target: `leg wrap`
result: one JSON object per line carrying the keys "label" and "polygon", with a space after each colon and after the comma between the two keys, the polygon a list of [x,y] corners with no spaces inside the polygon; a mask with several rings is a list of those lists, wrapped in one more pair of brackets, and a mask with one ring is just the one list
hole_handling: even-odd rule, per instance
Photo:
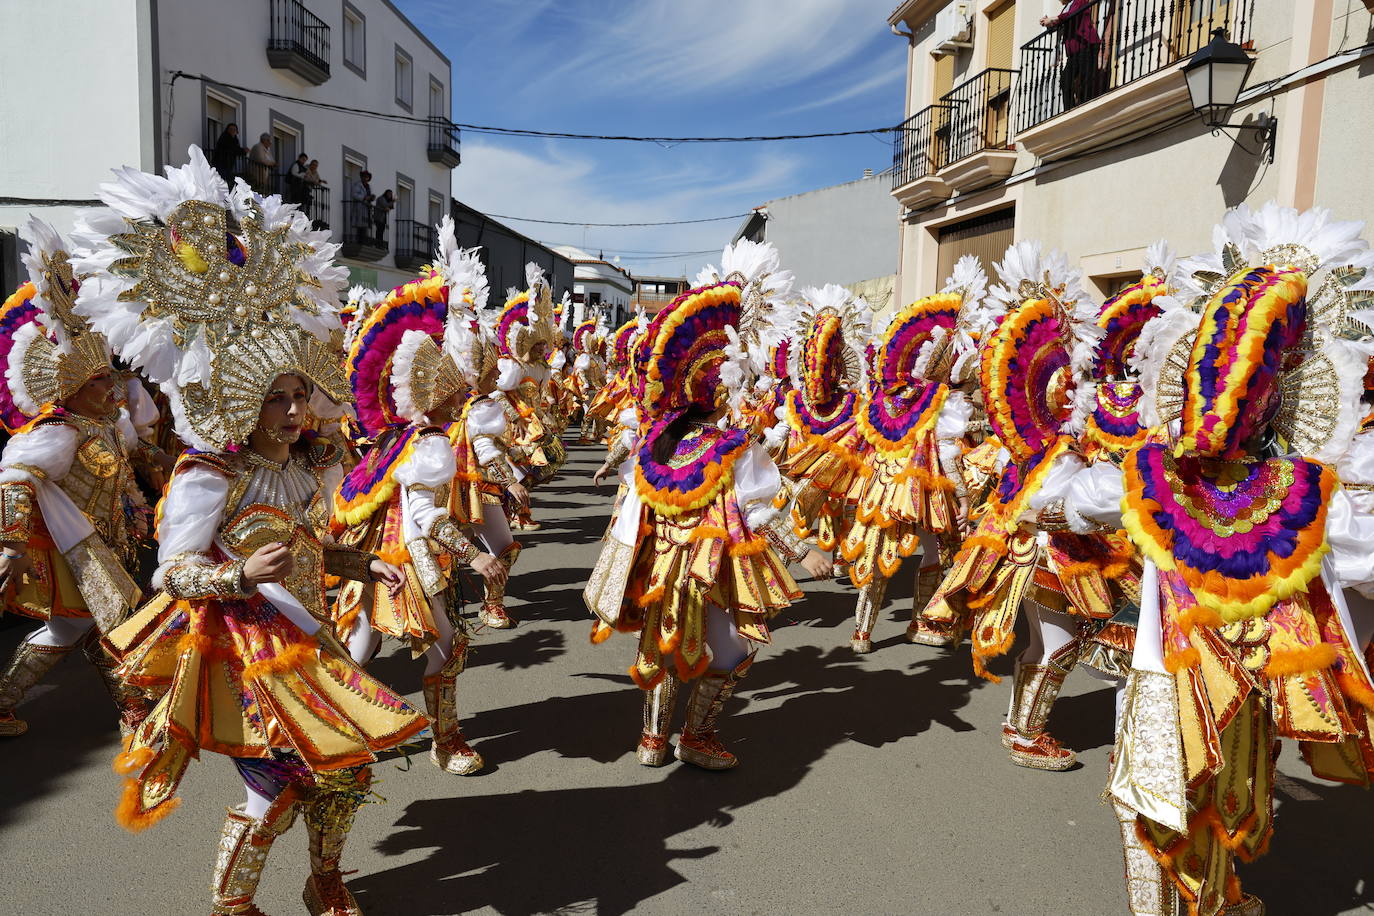
{"label": "leg wrap", "polygon": [[39,645],[27,640],[20,643],[0,678],[0,736],[15,736],[23,734],[27,729],[27,724],[14,716],[14,711],[29,690],[59,662],[76,647]]}
{"label": "leg wrap", "polygon": [[752,654],[731,671],[709,670],[693,682],[693,689],[688,702],[687,719],[676,749],[677,759],[708,769],[718,770],[731,768],[738,763],[737,758],[723,747],[717,736],[717,721],[724,705],[753,662]]}
{"label": "leg wrap", "polygon": [[276,838],[287,831],[294,822],[299,804],[299,793],[294,783],[279,795],[260,819],[251,818],[239,809],[230,809],[223,827],[211,885],[213,916],[255,916],[260,913],[253,901],[268,854]]}
{"label": "leg wrap", "polygon": [[1004,743],[1010,748],[1013,761],[1021,765],[1039,769],[1064,770],[1074,765],[1076,758],[1072,752],[1061,747],[1047,731],[1047,721],[1067,675],[1077,661],[1080,646],[1076,639],[1058,648],[1043,664],[1018,663],[1014,680],[1012,705],[1009,714],[1008,729],[1004,731]]}
{"label": "leg wrap", "polygon": [[648,766],[660,766],[666,761],[668,742],[675,705],[678,682],[670,671],[660,681],[653,690],[645,692],[643,700],[643,729],[637,752],[639,763]]}
{"label": "leg wrap", "polygon": [[98,631],[93,630],[81,641],[83,652],[95,668],[119,712],[121,734],[127,736],[141,724],[150,711],[150,706],[142,691],[125,683],[116,674],[117,662],[101,644]]}
{"label": "leg wrap", "polygon": [[425,677],[422,682],[426,711],[432,723],[433,739],[430,756],[432,762],[442,770],[459,775],[469,775],[480,770],[484,764],[481,756],[468,745],[462,733],[456,704],[456,678],[465,668],[469,639],[464,632],[454,634],[450,658],[437,673]]}
{"label": "leg wrap", "polygon": [[[505,594],[509,579],[499,586],[484,582],[485,592],[481,612],[482,621],[489,627],[501,629],[514,627],[514,622],[509,616],[505,608]],[[521,545],[517,542],[511,542],[497,557],[509,574],[521,551]]]}
{"label": "leg wrap", "polygon": [[311,916],[362,916],[356,901],[344,885],[339,868],[342,852],[356,813],[370,791],[371,773],[367,767],[316,774],[314,787],[302,811],[308,832],[312,873],[303,891],[303,899]]}
{"label": "leg wrap", "polygon": [[859,591],[855,612],[856,628],[850,644],[856,652],[867,653],[872,651],[871,638],[884,599],[887,579],[875,572],[872,582]]}

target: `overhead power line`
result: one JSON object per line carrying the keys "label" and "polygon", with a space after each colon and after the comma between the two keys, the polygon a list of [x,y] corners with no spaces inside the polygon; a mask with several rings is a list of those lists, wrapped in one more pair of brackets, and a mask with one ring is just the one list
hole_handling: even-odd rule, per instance
{"label": "overhead power line", "polygon": [[551,225],[573,226],[603,228],[615,228],[683,225],[715,222],[739,219],[751,214],[745,213],[710,218],[648,222],[602,223],[596,222],[551,220],[504,215],[491,213],[486,215],[492,218],[497,219],[520,221]]}
{"label": "overhead power line", "polygon": [[171,85],[179,79],[195,80],[249,94],[291,102],[306,106],[395,122],[420,124],[431,126],[438,124],[480,134],[550,139],[569,139],[653,143],[658,144],[771,142],[845,137],[893,133],[905,129],[901,124],[861,129],[773,135],[717,136],[652,136],[616,135],[495,126],[453,121],[444,116],[419,116],[379,111],[309,99],[278,92],[248,87],[207,76],[178,70],[171,74]]}

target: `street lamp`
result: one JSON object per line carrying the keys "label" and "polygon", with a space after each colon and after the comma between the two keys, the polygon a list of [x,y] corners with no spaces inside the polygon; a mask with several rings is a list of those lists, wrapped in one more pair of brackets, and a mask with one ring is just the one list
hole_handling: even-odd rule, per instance
{"label": "street lamp", "polygon": [[1185,77],[1193,108],[1215,135],[1225,128],[1259,130],[1268,153],[1269,162],[1273,163],[1277,123],[1277,118],[1262,115],[1263,120],[1255,124],[1229,124],[1224,121],[1236,103],[1255,63],[1241,46],[1227,39],[1225,28],[1216,28],[1209,43],[1195,53],[1181,69]]}

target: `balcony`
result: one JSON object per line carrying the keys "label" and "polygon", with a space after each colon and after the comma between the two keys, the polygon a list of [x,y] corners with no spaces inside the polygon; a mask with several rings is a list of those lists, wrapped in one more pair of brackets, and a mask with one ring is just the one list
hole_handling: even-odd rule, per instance
{"label": "balcony", "polygon": [[1190,110],[1187,88],[1178,66],[1209,41],[1213,28],[1224,28],[1232,40],[1249,47],[1255,0],[1097,0],[1022,46],[1016,108],[1016,144],[1041,157],[1072,154],[1170,120]]}
{"label": "balcony", "polygon": [[893,193],[905,207],[914,208],[939,201],[999,181],[1011,173],[1016,156],[1010,138],[1010,118],[1013,83],[1017,70],[990,68],[965,81],[905,123],[894,144]]}
{"label": "balcony", "polygon": [[312,13],[298,0],[271,0],[270,15],[270,31],[267,53],[269,63],[273,68],[289,70],[313,85],[320,85],[330,78],[330,27],[321,19]]}
{"label": "balcony", "polygon": [[407,219],[403,220],[397,219],[395,227],[394,261],[398,268],[409,271],[417,271],[434,260],[434,241],[433,228],[423,222]]}
{"label": "balcony", "polygon": [[457,167],[461,162],[461,139],[459,129],[455,127],[445,118],[438,116],[430,116],[429,121],[427,154],[430,162],[440,164],[449,169]]}
{"label": "balcony", "polygon": [[913,208],[949,198],[953,192],[936,174],[943,160],[947,134],[942,131],[947,121],[946,105],[936,104],[921,110],[902,124],[894,140],[893,175],[893,194],[904,207]]}
{"label": "balcony", "polygon": [[[387,228],[385,211],[375,211],[370,202],[357,200],[344,199],[342,203],[343,229],[341,256],[345,258],[370,262],[379,261],[387,255],[390,249],[386,237]],[[382,220],[374,222],[374,212],[383,212]]]}
{"label": "balcony", "polygon": [[939,146],[944,154],[937,176],[952,190],[962,193],[1000,181],[1012,172],[1016,156],[1010,137],[1011,99],[1015,69],[989,68],[966,81],[941,98],[946,123],[936,130],[943,133],[943,141]]}

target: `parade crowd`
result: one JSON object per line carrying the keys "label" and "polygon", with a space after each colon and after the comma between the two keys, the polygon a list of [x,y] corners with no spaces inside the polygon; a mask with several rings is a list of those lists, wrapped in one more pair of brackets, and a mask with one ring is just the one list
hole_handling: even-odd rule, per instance
{"label": "parade crowd", "polygon": [[[370,796],[371,763],[429,737],[429,758],[444,774],[471,775],[485,764],[462,734],[458,687],[475,629],[513,627],[504,596],[512,574],[538,577],[515,535],[535,528],[539,489],[559,473],[569,432],[607,452],[593,480],[618,482],[600,554],[583,590],[594,644],[634,634],[628,673],[644,695],[637,762],[725,770],[741,764],[720,736],[727,702],[770,639],[770,620],[804,596],[791,570],[850,579],[855,591],[854,652],[870,653],[889,583],[901,574],[916,581],[907,640],[956,650],[967,638],[977,676],[1023,634],[1000,738],[1011,765],[1062,772],[1077,760],[1046,728],[1060,688],[1075,667],[1116,690],[1115,742],[1104,788],[1120,823],[1128,903],[1135,916],[1258,916],[1265,905],[1243,889],[1234,865],[1264,855],[1271,837],[1279,739],[1293,739],[1315,777],[1366,786],[1374,769],[1374,370],[1374,255],[1358,224],[1272,205],[1218,213],[1211,251],[1179,257],[1164,240],[1150,248],[1138,280],[1103,302],[1088,293],[1067,254],[1021,240],[987,273],[974,256],[959,260],[943,288],[877,322],[866,302],[838,285],[797,289],[773,247],[739,240],[662,311],[609,329],[597,316],[576,323],[533,264],[522,288],[493,303],[479,250],[460,248],[446,216],[431,265],[393,291],[350,288],[335,245],[293,204],[226,180],[194,146],[187,165],[157,176],[120,168],[65,239],[36,218],[23,231],[29,280],[0,306],[0,421],[11,435],[0,458],[0,578],[5,610],[40,621],[0,672],[0,738],[22,741],[21,700],[53,667],[79,648],[106,683],[123,736],[110,802],[129,831],[148,829],[177,809],[183,774],[206,751],[231,758],[245,789],[223,823],[206,904],[212,914],[260,914],[253,897],[273,843],[300,818],[310,839],[304,902],[312,916],[360,914],[340,867],[357,811]],[[367,672],[385,637],[406,643],[423,677],[423,710]]]}

